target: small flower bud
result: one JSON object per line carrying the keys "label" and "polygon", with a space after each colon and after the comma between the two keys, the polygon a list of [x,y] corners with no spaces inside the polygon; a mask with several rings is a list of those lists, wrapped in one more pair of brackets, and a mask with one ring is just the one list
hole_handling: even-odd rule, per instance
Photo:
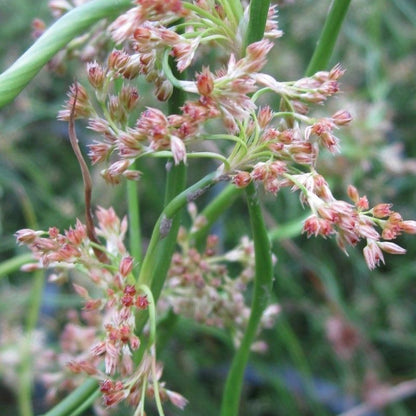
{"label": "small flower bud", "polygon": [[127,179],[130,180],[138,181],[139,180],[141,176],[141,172],[136,170],[125,170],[122,175]]}
{"label": "small flower bud", "polygon": [[186,148],[184,143],[181,139],[176,136],[172,135],[170,138],[170,145],[174,160],[176,165],[183,161],[185,164],[186,162]]}
{"label": "small flower bud", "polygon": [[137,103],[139,99],[139,94],[136,88],[132,87],[126,87],[124,86],[121,90],[119,96],[119,100],[122,105],[129,111],[133,110]]}
{"label": "small flower bud", "polygon": [[196,83],[198,90],[199,93],[203,96],[210,96],[214,89],[214,80],[212,76],[212,75],[207,67],[204,67],[201,73],[196,76]]}
{"label": "small flower bud", "polygon": [[360,197],[358,201],[356,203],[357,208],[360,210],[368,210],[369,206],[369,204],[368,200],[366,196],[362,196],[364,197]]}
{"label": "small flower bud", "polygon": [[132,272],[134,264],[133,259],[131,256],[126,256],[124,257],[123,257],[120,263],[119,270],[120,274],[124,277],[126,277]]}
{"label": "small flower bud", "polygon": [[371,270],[375,269],[380,263],[380,262],[385,263],[383,254],[380,248],[376,242],[376,241],[372,240],[368,240],[368,242],[366,246],[363,250],[364,257],[368,267]]}
{"label": "small flower bud", "polygon": [[42,232],[40,231],[34,231],[30,229],[22,229],[18,231],[15,234],[16,239],[19,245],[25,244],[29,244],[33,243]]}
{"label": "small flower bud", "polygon": [[359,199],[359,194],[357,189],[353,185],[349,185],[347,191],[349,198],[355,203],[357,203]]}
{"label": "small flower bud", "polygon": [[166,390],[166,393],[171,403],[182,410],[183,410],[188,402],[188,400],[186,399],[181,395],[175,392],[168,390]]}
{"label": "small flower bud", "polygon": [[270,122],[272,120],[273,114],[271,109],[269,106],[265,106],[267,107],[264,107],[259,110],[257,118],[260,128],[264,129]]}
{"label": "small flower bud", "polygon": [[390,242],[378,242],[377,245],[385,252],[392,254],[405,254],[406,252],[406,250],[398,245],[394,243]]}
{"label": "small flower bud", "polygon": [[149,304],[149,302],[147,298],[147,296],[143,296],[142,294],[142,296],[138,296],[136,300],[135,305],[138,309],[143,310],[147,309]]}
{"label": "small flower bud", "polygon": [[343,76],[345,72],[345,70],[342,66],[342,65],[338,63],[330,70],[329,75],[329,79],[333,80],[337,80]]}
{"label": "small flower bud", "polygon": [[383,218],[391,215],[392,213],[391,209],[390,209],[392,206],[392,204],[384,203],[380,203],[373,207],[371,211],[376,218]]}
{"label": "small flower bud", "polygon": [[101,90],[104,84],[105,78],[105,72],[101,65],[100,65],[95,61],[87,64],[87,67],[88,79],[91,85],[98,90]]}
{"label": "small flower bud", "polygon": [[401,221],[399,225],[400,225],[400,229],[404,232],[410,234],[416,234],[416,221],[412,220],[404,220],[406,221]]}
{"label": "small flower bud", "polygon": [[108,67],[109,69],[117,72],[121,69],[128,63],[129,59],[129,55],[125,52],[122,50],[113,50],[110,54],[108,58]]}
{"label": "small flower bud", "polygon": [[36,39],[38,38],[44,33],[46,26],[43,20],[42,20],[38,18],[34,18],[32,22],[32,32],[31,34],[32,38]]}
{"label": "small flower bud", "polygon": [[169,99],[173,92],[173,86],[170,81],[166,80],[162,80],[164,81],[156,85],[155,94],[158,100],[161,101],[166,101]]}
{"label": "small flower bud", "polygon": [[331,118],[334,123],[338,126],[342,126],[351,122],[352,118],[351,114],[347,111],[345,110],[341,110],[333,114]]}
{"label": "small flower bud", "polygon": [[89,297],[89,295],[87,289],[82,286],[81,286],[77,284],[73,283],[73,286],[77,294],[84,299],[88,299]]}
{"label": "small flower bud", "polygon": [[248,186],[252,180],[252,179],[249,172],[244,171],[240,171],[233,177],[232,182],[239,188],[244,188]]}

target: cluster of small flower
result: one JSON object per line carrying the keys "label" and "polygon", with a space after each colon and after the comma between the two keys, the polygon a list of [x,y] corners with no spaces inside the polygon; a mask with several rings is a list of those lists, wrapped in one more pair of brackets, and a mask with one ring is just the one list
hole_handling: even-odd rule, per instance
{"label": "cluster of small flower", "polygon": [[[140,340],[135,334],[135,320],[138,313],[148,308],[149,302],[147,295],[135,287],[133,274],[133,259],[127,252],[123,242],[127,227],[127,219],[120,220],[112,209],[99,208],[96,213],[98,221],[97,235],[105,239],[106,246],[98,246],[89,240],[85,226],[78,220],[75,227],[62,234],[54,227],[47,232],[24,229],[15,233],[18,243],[28,245],[38,262],[25,265],[25,270],[50,267],[59,270],[61,280],[64,270],[76,268],[84,272],[90,279],[86,286],[92,283],[95,297],[91,296],[87,287],[73,283],[75,291],[84,301],[83,317],[86,325],[75,319],[67,324],[61,336],[62,353],[56,359],[75,374],[83,373],[101,380],[101,389],[107,406],[112,406],[124,399],[136,407],[140,405],[143,388],[149,397],[153,395],[155,374],[150,365],[133,366],[132,353],[140,347]],[[44,372],[42,378],[49,390],[48,396],[51,400],[64,388],[72,389],[81,380],[68,377],[68,372]],[[161,395],[179,403],[179,395],[166,389],[160,385]],[[108,262],[104,263],[98,259],[92,248],[105,252]],[[155,354],[149,354],[149,358],[143,362],[151,363]],[[104,361],[104,372],[100,368]]]}
{"label": "cluster of small flower", "polygon": [[[238,346],[244,333],[250,314],[250,308],[247,304],[244,294],[248,285],[254,277],[254,251],[252,242],[245,236],[238,246],[224,254],[217,254],[218,238],[214,235],[208,236],[204,252],[200,253],[192,244],[192,237],[184,228],[180,229],[178,241],[182,250],[174,254],[163,293],[159,302],[159,309],[173,308],[175,313],[195,320],[200,323],[210,326],[225,329],[232,334],[234,343]],[[265,310],[261,321],[260,328],[268,328],[272,326],[280,309],[277,304],[272,304]],[[242,267],[239,275],[235,277],[230,277],[226,264],[232,262],[237,263]],[[251,348],[257,351],[263,351],[268,347],[263,341],[257,341]]]}
{"label": "cluster of small flower", "polygon": [[[194,3],[184,3],[172,0],[167,2],[157,1],[137,1],[137,7],[132,8],[113,22],[108,29],[116,43],[123,43],[124,49],[111,51],[105,66],[93,61],[87,64],[88,80],[94,91],[95,98],[79,83],[71,87],[66,107],[59,113],[58,118],[68,121],[76,98],[74,117],[89,119],[89,128],[103,136],[90,145],[90,157],[93,163],[108,161],[113,153],[117,153],[117,160],[101,173],[108,183],[118,183],[123,176],[129,179],[138,179],[141,173],[130,168],[135,159],[158,151],[167,150],[173,155],[175,163],[186,162],[187,146],[200,137],[203,123],[210,119],[221,118],[228,129],[235,131],[240,123],[257,107],[248,95],[257,89],[255,75],[266,64],[266,56],[273,46],[269,39],[281,36],[282,32],[277,29],[276,8],[271,6],[264,39],[243,49],[241,27],[233,16],[226,12],[214,1],[198,1]],[[144,76],[146,80],[153,83],[156,97],[163,101],[170,97],[174,85],[188,92],[199,95],[199,99],[187,101],[181,109],[181,113],[166,115],[158,108],[147,108],[137,119],[134,126],[129,125],[129,116],[138,103],[139,93],[136,88],[128,84],[139,75]],[[194,80],[179,80],[174,77],[168,63],[169,54],[175,59],[178,71],[182,72],[191,65],[198,48],[216,41],[229,55],[227,67],[211,72],[208,67],[196,74]],[[166,26],[182,17],[188,29],[183,33],[179,33],[183,24]],[[114,93],[114,79],[122,79],[123,86]],[[207,12],[211,13],[212,21],[207,18]]]}

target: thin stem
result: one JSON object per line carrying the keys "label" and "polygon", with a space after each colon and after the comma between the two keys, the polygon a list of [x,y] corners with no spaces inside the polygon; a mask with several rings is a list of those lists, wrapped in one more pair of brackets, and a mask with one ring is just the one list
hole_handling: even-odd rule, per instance
{"label": "thin stem", "polygon": [[94,393],[89,396],[75,411],[71,412],[70,416],[77,416],[83,414],[94,402],[100,395],[101,394],[98,388]]}
{"label": "thin stem", "polygon": [[79,7],[74,8],[59,19],[17,60],[14,64],[0,75],[0,108],[12,101],[47,63],[56,53],[66,46],[69,42],[89,28],[95,23],[101,19],[114,17],[133,6],[130,0],[94,0]]}
{"label": "thin stem", "polygon": [[[20,416],[33,416],[32,397],[33,369],[33,357],[31,353],[31,347],[33,343],[33,332],[38,322],[39,312],[42,301],[42,296],[45,279],[45,272],[41,270],[37,270],[33,275],[30,296],[28,300],[28,308],[25,317],[25,337],[22,344],[20,353],[21,361],[19,367],[19,387],[17,396],[19,412]],[[37,222],[33,207],[29,199],[23,198],[24,215],[28,226],[33,229],[37,229]]]}
{"label": "thin stem", "polygon": [[139,291],[144,293],[148,299],[149,320],[150,322],[150,329],[149,342],[148,340],[149,345],[153,345],[155,343],[156,337],[156,307],[154,298],[152,293],[149,287],[145,285],[139,285],[138,288]]}
{"label": "thin stem", "polygon": [[242,140],[239,136],[235,136],[230,134],[211,134],[213,135],[208,135],[204,136],[205,141],[206,140],[228,140],[233,141],[239,144],[247,150],[247,146],[244,140]]}
{"label": "thin stem", "polygon": [[184,5],[184,7],[188,9],[193,11],[199,15],[205,18],[208,22],[212,22],[214,24],[213,27],[220,28],[222,29],[225,34],[226,35],[230,37],[230,39],[233,39],[235,35],[232,29],[224,23],[224,21],[219,18],[212,15],[212,14],[205,10],[191,3],[186,2],[182,4]]}
{"label": "thin stem", "polygon": [[154,396],[159,416],[164,416],[163,406],[162,406],[159,389],[159,384],[157,379],[156,360],[154,344],[151,348],[153,349],[152,354],[152,366],[151,364],[152,370],[153,385],[154,391]]}
{"label": "thin stem", "polygon": [[[224,163],[226,171],[230,170],[230,166],[227,158],[218,153],[212,152],[190,152],[192,153],[187,153],[187,159],[192,159],[205,158],[216,159]],[[146,156],[163,158],[167,157],[170,158],[172,157],[172,153],[171,151],[163,150],[164,151],[159,151],[154,153],[150,153]]]}
{"label": "thin stem", "polygon": [[[154,267],[157,262],[156,258],[156,254],[158,250],[158,244],[166,237],[170,234],[173,218],[185,204],[196,199],[204,193],[222,178],[217,176],[216,172],[207,175],[199,181],[182,192],[174,198],[170,203],[166,205],[154,227],[150,242],[145,256],[143,262],[139,277],[138,284],[144,284],[150,286],[156,299],[158,299],[153,289],[152,282],[154,278]],[[165,276],[162,276],[164,282]]]}
{"label": "thin stem", "polygon": [[351,0],[334,0],[325,22],[324,26],[309,64],[306,71],[305,75],[310,76],[318,71],[326,68],[332,55],[337,38],[343,21],[346,15]]}
{"label": "thin stem", "polygon": [[[136,181],[127,181],[127,197],[128,207],[129,229],[129,233],[130,253],[138,264],[141,262],[142,254],[141,245],[141,234],[140,217],[139,198],[138,185]],[[135,169],[133,164],[133,169]]]}
{"label": "thin stem", "polygon": [[0,279],[4,277],[6,277],[11,273],[18,270],[24,265],[28,263],[33,262],[33,254],[31,253],[26,253],[28,254],[23,254],[4,261],[0,263]]}
{"label": "thin stem", "polygon": [[245,369],[250,353],[251,346],[256,336],[257,331],[263,312],[267,306],[272,286],[272,260],[270,242],[254,184],[252,182],[246,189],[247,198],[252,234],[254,243],[255,259],[255,274],[253,296],[251,306],[251,313],[240,347],[234,356],[228,376],[223,394],[223,399],[221,409],[221,416],[234,416],[238,415],[239,404]]}
{"label": "thin stem", "polygon": [[80,386],[58,404],[52,409],[42,416],[66,416],[71,415],[86,401],[93,395],[98,391],[97,382],[95,379],[89,379]]}
{"label": "thin stem", "polygon": [[[92,214],[91,204],[92,188],[92,181],[88,167],[83,157],[79,146],[75,128],[75,109],[78,91],[78,83],[75,81],[75,91],[72,108],[71,109],[68,126],[68,132],[71,145],[79,164],[81,170],[84,187],[85,216],[86,226],[86,232],[90,241],[97,244],[101,244],[96,234]],[[109,260],[106,254],[101,250],[93,246],[94,253],[101,263],[109,263]]]}

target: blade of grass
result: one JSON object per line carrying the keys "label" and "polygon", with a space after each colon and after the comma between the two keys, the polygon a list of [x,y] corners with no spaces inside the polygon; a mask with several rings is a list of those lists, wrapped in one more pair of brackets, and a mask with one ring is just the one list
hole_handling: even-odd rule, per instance
{"label": "blade of grass", "polygon": [[328,64],[333,52],[335,44],[339,34],[342,24],[347,12],[351,0],[334,0],[327,16],[319,39],[309,64],[305,73],[306,76],[310,76],[317,72],[317,71],[325,69]]}

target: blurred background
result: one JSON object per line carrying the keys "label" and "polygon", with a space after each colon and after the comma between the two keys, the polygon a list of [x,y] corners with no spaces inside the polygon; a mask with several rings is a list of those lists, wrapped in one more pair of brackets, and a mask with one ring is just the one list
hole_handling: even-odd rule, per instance
{"label": "blurred background", "polygon": [[[273,250],[277,257],[273,298],[281,305],[282,311],[274,328],[262,334],[269,346],[266,353],[252,355],[242,399],[241,416],[337,415],[363,401],[382,402],[390,386],[416,379],[416,238],[402,235],[397,242],[408,250],[405,256],[386,255],[386,266],[370,272],[364,263],[360,246],[349,250],[348,258],[331,240],[301,236],[296,225],[305,215],[296,195],[284,189],[274,198],[263,196],[265,214],[270,229],[274,230]],[[329,115],[342,108],[350,111],[354,119],[351,126],[340,131],[342,154],[321,158],[318,169],[330,183],[336,197],[346,200],[346,187],[351,183],[367,196],[372,206],[380,202],[392,202],[405,219],[416,219],[416,149],[415,132],[416,96],[416,5],[413,0],[353,0],[330,64],[340,63],[348,70],[341,81],[343,93],[329,100]],[[74,78],[85,79],[84,67],[74,60],[58,73],[43,70],[15,100],[0,111],[0,260],[5,261],[28,251],[16,246],[13,234],[20,228],[46,229],[53,224],[62,230],[73,224],[76,217],[83,218],[83,191],[79,168],[68,141],[66,123],[56,121],[56,115],[63,104],[68,87]],[[165,336],[166,344],[158,356],[165,364],[164,380],[191,401],[183,412],[167,408],[166,415],[218,415],[222,387],[233,351],[229,342],[214,331],[181,318],[174,328],[161,328],[161,337]],[[19,388],[19,348],[24,348],[23,332],[36,280],[29,273],[2,273],[0,283],[0,415],[17,415],[16,399]],[[300,78],[307,66],[330,4],[330,0],[294,0],[280,2],[279,22],[284,35],[276,44],[266,70],[282,81]],[[32,19],[37,16],[49,24],[53,21],[45,1],[0,1],[0,70],[4,70],[32,44]],[[66,286],[57,288],[48,284],[44,290],[39,323],[39,345],[33,342],[32,349],[41,348],[44,342],[57,349],[57,336],[68,309],[79,305],[79,299]],[[140,165],[144,179],[140,184],[143,233],[148,238],[163,201],[160,190],[164,180],[164,162],[154,160]],[[242,200],[237,200],[217,226],[224,248],[233,247],[248,227],[246,208]],[[100,177],[98,170],[92,170],[95,178],[94,205],[114,206],[121,217],[127,211],[123,185],[109,188]],[[416,414],[415,395],[366,415],[410,416]],[[42,386],[36,383],[34,401],[37,414],[45,410]],[[190,162],[190,183],[211,167]],[[77,131],[83,147],[92,140],[92,135],[80,121]],[[293,230],[293,238],[282,238],[287,230]]]}

